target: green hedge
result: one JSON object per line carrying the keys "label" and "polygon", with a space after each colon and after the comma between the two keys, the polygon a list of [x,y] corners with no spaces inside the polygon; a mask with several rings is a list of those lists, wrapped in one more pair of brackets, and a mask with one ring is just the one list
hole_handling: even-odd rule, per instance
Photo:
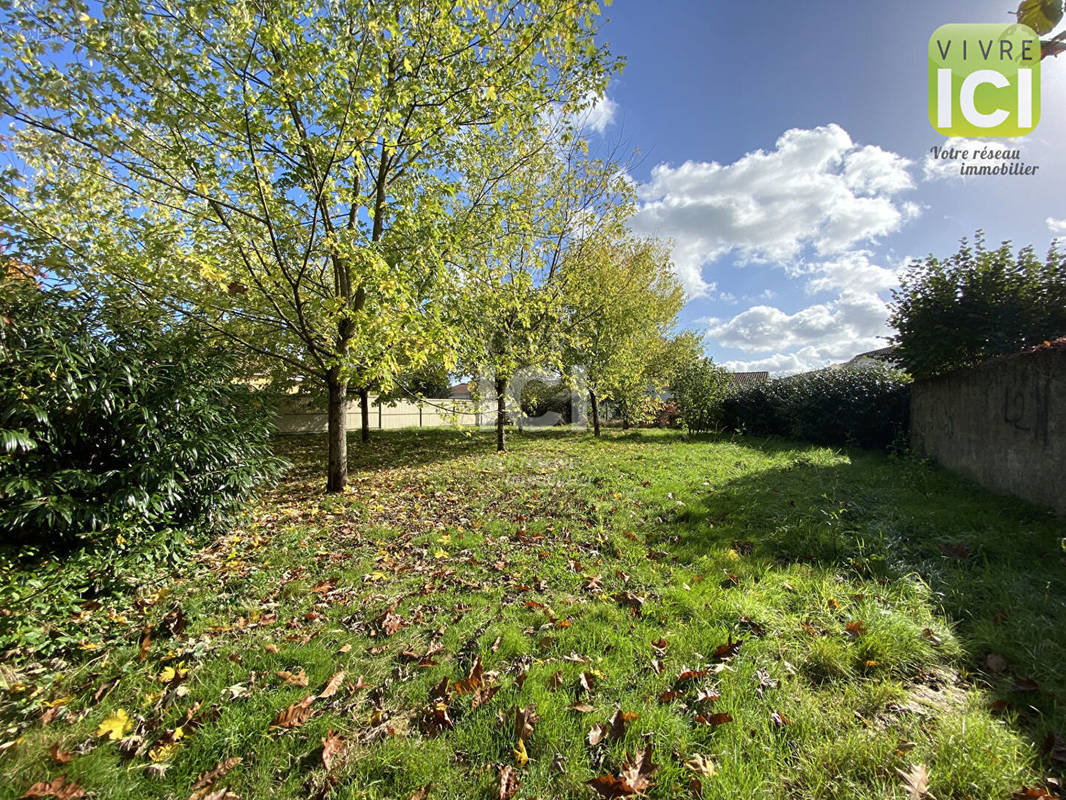
{"label": "green hedge", "polygon": [[44,289],[25,279],[5,279],[0,287],[0,537],[16,545],[21,556],[88,543],[104,546],[136,541],[169,527],[190,531],[217,527],[258,484],[273,477],[281,466],[270,450],[271,422],[256,393],[239,382],[234,357],[190,324],[126,321],[113,309],[82,295]]}
{"label": "green hedge", "polygon": [[856,369],[826,369],[743,387],[732,391],[722,403],[722,419],[724,428],[755,434],[787,436],[806,440],[816,444],[851,445],[873,448],[887,448],[905,441],[909,416],[909,379],[906,374],[884,365],[872,365]]}

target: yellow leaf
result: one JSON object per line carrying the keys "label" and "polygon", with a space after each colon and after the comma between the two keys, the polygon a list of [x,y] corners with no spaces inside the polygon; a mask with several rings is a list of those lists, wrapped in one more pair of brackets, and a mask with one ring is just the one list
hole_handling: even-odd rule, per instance
{"label": "yellow leaf", "polygon": [[66,705],[76,698],[72,696],[68,696],[66,697],[61,697],[54,700],[44,702],[43,705],[50,708]]}
{"label": "yellow leaf", "polygon": [[485,90],[485,96],[487,100],[491,101],[495,101],[497,98],[497,92],[495,86],[488,86]]}
{"label": "yellow leaf", "polygon": [[434,553],[434,557],[438,559],[443,559],[448,557],[448,552],[440,548],[437,548]]}
{"label": "yellow leaf", "polygon": [[519,767],[524,767],[530,760],[525,747],[523,739],[519,739],[517,747],[513,749],[515,760]]}
{"label": "yellow leaf", "polygon": [[125,710],[120,708],[113,714],[102,721],[96,732],[96,737],[101,737],[106,736],[112,740],[119,740],[132,728],[132,724]]}
{"label": "yellow leaf", "polygon": [[151,761],[156,762],[168,761],[174,755],[179,745],[175,742],[166,744],[159,745],[151,749],[148,754]]}

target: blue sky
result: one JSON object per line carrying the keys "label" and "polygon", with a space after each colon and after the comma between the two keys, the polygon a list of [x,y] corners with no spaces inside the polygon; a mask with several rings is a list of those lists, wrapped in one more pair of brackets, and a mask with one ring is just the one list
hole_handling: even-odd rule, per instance
{"label": "blue sky", "polygon": [[1035,176],[956,176],[951,168],[932,169],[926,161],[930,148],[948,141],[931,127],[927,115],[927,45],[933,30],[948,22],[1010,22],[1007,0],[953,3],[930,0],[900,2],[734,3],[681,0],[617,0],[607,11],[600,38],[628,63],[610,85],[597,117],[604,141],[640,150],[629,171],[639,185],[640,210],[632,226],[640,232],[674,239],[676,267],[690,295],[682,314],[682,325],[705,334],[708,355],[731,368],[793,372],[839,361],[884,344],[886,301],[899,269],[910,258],[954,253],[960,239],[983,227],[991,243],[1006,239],[1046,251],[1055,235],[1066,231],[1066,56],[1043,61],[1042,119],[1034,132],[1008,145],[1040,169]]}

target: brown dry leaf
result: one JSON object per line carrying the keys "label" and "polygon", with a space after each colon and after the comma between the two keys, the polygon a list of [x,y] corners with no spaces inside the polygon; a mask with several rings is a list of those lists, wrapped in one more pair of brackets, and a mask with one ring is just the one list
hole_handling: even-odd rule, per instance
{"label": "brown dry leaf", "polygon": [[272,722],[270,727],[276,727],[285,729],[298,727],[304,723],[312,714],[312,709],[311,705],[315,699],[315,695],[312,694],[305,697],[302,701],[293,704],[279,713]]}
{"label": "brown dry leaf", "polygon": [[323,690],[318,696],[319,699],[326,699],[331,697],[336,694],[346,676],[346,671],[339,671],[332,676]]}
{"label": "brown dry leaf", "polygon": [[633,712],[623,712],[619,707],[610,720],[610,725],[611,737],[616,740],[624,737],[625,730],[629,723],[637,719],[638,715]]}
{"label": "brown dry leaf", "polygon": [[61,750],[58,743],[54,743],[49,749],[49,752],[54,761],[60,764],[65,764],[70,762],[74,758],[74,754],[68,751]]}
{"label": "brown dry leaf", "polygon": [[479,655],[473,663],[466,678],[456,682],[452,686],[452,690],[455,694],[460,696],[473,693],[482,685],[483,671],[482,660]]}
{"label": "brown dry leaf", "polygon": [[331,727],[327,733],[326,737],[321,739],[323,748],[321,756],[321,761],[327,773],[331,771],[334,762],[338,757],[343,756],[346,746],[346,742],[340,735],[333,732]]}
{"label": "brown dry leaf", "polygon": [[201,773],[192,787],[193,791],[188,800],[209,800],[213,798],[223,798],[228,797],[225,788],[212,792],[213,784],[222,778],[238,764],[242,761],[242,757],[232,757],[221,762],[211,770]]}
{"label": "brown dry leaf", "polygon": [[610,728],[604,724],[595,724],[590,730],[587,737],[588,742],[590,746],[594,746],[599,743],[608,732]]}
{"label": "brown dry leaf", "polygon": [[728,713],[723,712],[709,715],[697,715],[694,721],[713,727],[733,721],[733,717]]}
{"label": "brown dry leaf", "polygon": [[151,645],[151,628],[143,628],[143,633],[139,649],[139,662],[143,662],[147,657],[149,653]]}
{"label": "brown dry leaf", "polygon": [[409,800],[427,800],[432,784],[427,784],[414,792],[410,797]]}
{"label": "brown dry leaf", "polygon": [[519,782],[518,775],[510,765],[501,767],[498,789],[498,800],[509,800],[516,794],[519,787]]}
{"label": "brown dry leaf", "polygon": [[473,696],[471,702],[471,712],[491,700],[500,687],[499,685],[481,687]]}
{"label": "brown dry leaf", "polygon": [[786,716],[775,710],[771,712],[770,718],[773,725],[779,728],[791,724],[791,721]]}
{"label": "brown dry leaf", "polygon": [[1055,800],[1059,796],[1049,792],[1045,789],[1040,787],[1029,787],[1023,786],[1021,790],[1017,791],[1012,794],[1012,800],[1043,800],[1041,799]]}
{"label": "brown dry leaf", "polygon": [[642,793],[654,783],[649,778],[657,771],[658,766],[653,764],[651,760],[652,749],[650,744],[645,750],[636,750],[632,761],[625,761],[619,774],[622,779],[638,793]]}
{"label": "brown dry leaf", "polygon": [[720,645],[713,652],[712,657],[714,661],[726,661],[730,659],[738,653],[743,643],[742,640],[733,641],[730,634],[726,644]]}
{"label": "brown dry leaf", "polygon": [[289,671],[277,671],[276,675],[283,680],[285,684],[300,687],[304,687],[308,686],[308,677],[302,667],[298,672],[294,673]]}
{"label": "brown dry leaf", "polygon": [[856,638],[867,633],[867,629],[861,620],[855,620],[847,623],[845,631],[851,638]]}
{"label": "brown dry leaf", "polygon": [[264,645],[264,650],[270,653],[277,654],[279,651],[278,647],[275,644],[269,643]]}
{"label": "brown dry leaf", "polygon": [[576,703],[569,708],[580,713],[590,713],[594,710],[592,706],[587,704],[580,703]]}
{"label": "brown dry leaf", "polygon": [[516,708],[514,720],[514,730],[516,738],[521,741],[529,738],[532,734],[534,725],[539,719],[535,706],[531,705],[524,708]]}
{"label": "brown dry leaf", "polygon": [[929,778],[929,773],[923,762],[911,766],[909,773],[896,769],[899,775],[908,800],[922,800],[928,796]]}
{"label": "brown dry leaf", "polygon": [[694,670],[682,669],[675,681],[676,684],[701,678],[708,674],[708,670]]}
{"label": "brown dry leaf", "polygon": [[717,768],[710,758],[700,754],[696,754],[683,763],[688,769],[706,776],[711,777],[716,774]]}
{"label": "brown dry leaf", "polygon": [[605,798],[613,798],[624,797],[641,794],[653,785],[650,776],[657,772],[658,766],[651,763],[651,746],[644,750],[636,750],[633,759],[624,761],[618,776],[603,775],[588,781],[589,785]]}
{"label": "brown dry leaf", "polygon": [[85,791],[74,781],[67,783],[66,777],[61,775],[48,782],[39,782],[32,785],[20,798],[38,798],[53,797],[57,800],[74,800],[85,797]]}
{"label": "brown dry leaf", "polygon": [[242,757],[232,757],[221,762],[212,769],[201,774],[192,786],[193,790],[200,789],[209,786],[224,776],[242,761]]}

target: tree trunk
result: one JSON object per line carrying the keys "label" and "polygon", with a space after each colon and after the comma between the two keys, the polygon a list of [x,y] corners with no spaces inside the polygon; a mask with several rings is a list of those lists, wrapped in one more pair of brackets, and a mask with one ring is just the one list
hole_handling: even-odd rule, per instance
{"label": "tree trunk", "polygon": [[505,449],[506,397],[505,399],[506,381],[503,377],[497,377],[496,382],[497,404],[496,438],[497,442],[497,451],[502,453]]}
{"label": "tree trunk", "polygon": [[620,407],[622,426],[623,430],[629,430],[629,423],[628,404],[622,403]]}
{"label": "tree trunk", "polygon": [[370,436],[369,410],[368,397],[368,388],[359,388],[361,416],[361,440],[364,444],[369,442]]}
{"label": "tree trunk", "polygon": [[600,426],[598,402],[595,391],[590,389],[589,394],[594,431],[594,436],[599,437],[600,435]]}
{"label": "tree trunk", "polygon": [[332,370],[327,379],[329,393],[328,410],[328,465],[327,492],[332,493],[343,492],[347,481],[347,444],[346,433],[347,381],[340,378],[338,370]]}

